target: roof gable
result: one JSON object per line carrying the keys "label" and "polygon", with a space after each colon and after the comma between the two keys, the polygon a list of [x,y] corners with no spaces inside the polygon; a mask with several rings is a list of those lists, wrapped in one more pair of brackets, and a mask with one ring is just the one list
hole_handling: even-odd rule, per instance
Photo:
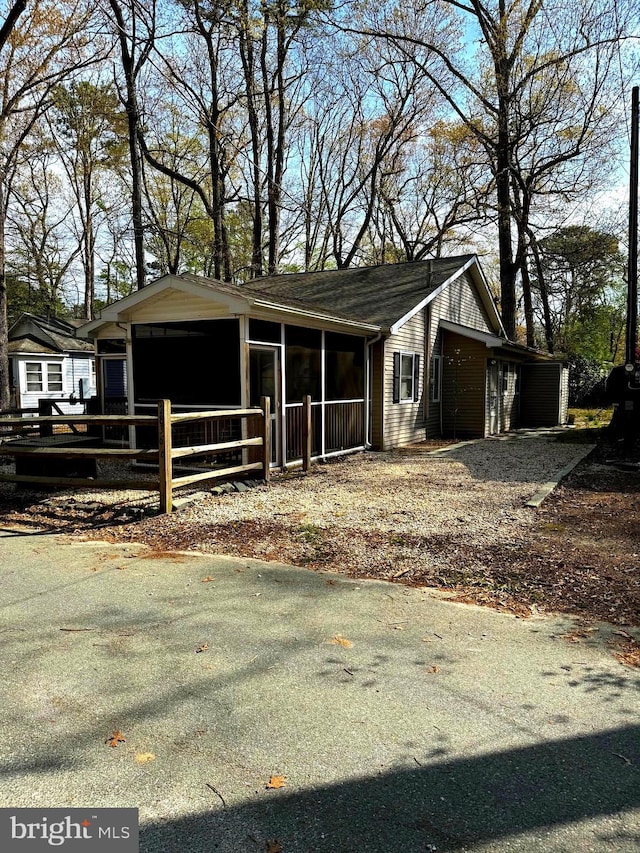
{"label": "roof gable", "polygon": [[59,318],[47,318],[25,312],[16,321],[9,330],[9,341],[13,343],[12,351],[20,351],[19,341],[23,340],[31,342],[25,345],[25,351],[37,352],[39,346],[42,352],[48,353],[53,352],[80,352],[91,351],[92,347],[87,342],[76,337],[76,324]]}

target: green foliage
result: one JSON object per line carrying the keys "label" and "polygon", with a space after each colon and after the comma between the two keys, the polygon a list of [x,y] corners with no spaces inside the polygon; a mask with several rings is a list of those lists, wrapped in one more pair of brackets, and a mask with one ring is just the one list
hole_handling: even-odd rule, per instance
{"label": "green foliage", "polygon": [[98,166],[114,168],[122,165],[128,151],[127,134],[127,117],[120,104],[118,96],[112,84],[94,84],[88,81],[73,81],[68,86],[60,85],[54,91],[55,124],[58,131],[76,151],[80,158]]}
{"label": "green foliage", "polygon": [[17,320],[23,312],[27,312],[44,316],[54,316],[63,318],[72,315],[69,308],[58,296],[52,300],[48,293],[30,285],[24,277],[11,275],[7,275],[6,283],[7,287],[8,322],[9,326]]}
{"label": "green foliage", "polygon": [[580,407],[603,404],[605,400],[605,385],[608,372],[600,361],[580,355],[572,355],[569,359],[569,406]]}
{"label": "green foliage", "polygon": [[[549,317],[551,334],[556,352],[582,358],[585,364],[591,362],[600,366],[617,362],[622,356],[621,348],[626,310],[626,287],[624,281],[625,263],[615,236],[583,225],[565,227],[539,242],[542,273],[546,287]],[[536,275],[531,281],[540,319],[544,325],[544,293],[539,279]]]}

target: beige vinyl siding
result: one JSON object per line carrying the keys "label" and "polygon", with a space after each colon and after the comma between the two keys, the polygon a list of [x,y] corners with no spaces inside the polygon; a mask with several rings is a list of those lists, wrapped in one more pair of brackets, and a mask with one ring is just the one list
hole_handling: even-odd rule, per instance
{"label": "beige vinyl siding", "polygon": [[523,365],[522,372],[521,411],[521,426],[526,427],[538,427],[558,425],[566,415],[566,399],[567,371],[560,362],[545,362]]}
{"label": "beige vinyl siding", "polygon": [[213,319],[229,315],[229,309],[227,305],[202,298],[202,296],[179,291],[168,290],[157,297],[141,303],[130,310],[129,317],[132,322],[139,323],[168,322],[168,318],[173,322],[184,320]]}
{"label": "beige vinyl siding", "polygon": [[435,341],[441,319],[492,334],[496,334],[496,330],[490,321],[486,311],[474,286],[470,280],[469,274],[465,273],[453,282],[430,303],[430,349]]}
{"label": "beige vinyl siding", "polygon": [[[425,381],[425,311],[420,311],[395,334],[391,335],[385,342],[384,351],[384,423],[383,450],[422,440],[426,437],[425,396],[428,392],[428,385]],[[417,402],[393,403],[393,356],[394,352],[417,353],[420,357]]]}
{"label": "beige vinyl siding", "polygon": [[442,401],[443,435],[451,437],[461,438],[484,437],[487,430],[485,419],[487,347],[482,343],[447,331],[443,335],[443,368]]}

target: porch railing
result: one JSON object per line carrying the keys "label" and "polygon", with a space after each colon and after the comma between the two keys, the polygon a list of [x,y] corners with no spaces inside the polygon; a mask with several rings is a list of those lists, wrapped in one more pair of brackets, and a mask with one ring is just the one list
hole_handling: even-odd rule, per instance
{"label": "porch railing", "polygon": [[[29,460],[31,469],[28,473],[0,474],[0,481],[62,487],[97,487],[148,490],[159,489],[160,511],[165,514],[172,510],[173,491],[178,488],[213,479],[227,478],[241,474],[261,472],[264,479],[269,480],[271,459],[270,414],[270,399],[265,397],[258,408],[172,413],[170,400],[159,401],[156,415],[89,415],[79,416],[59,415],[26,418],[0,417],[0,430],[5,441],[0,446],[0,455],[15,457],[17,470],[20,460]],[[44,461],[113,459],[147,461],[157,465],[158,475],[151,479],[107,479],[88,477],[65,477],[62,472],[54,476],[33,473],[33,462],[38,459]],[[231,440],[197,444],[187,443],[176,446],[172,429],[188,423],[213,421],[223,418],[242,419],[242,437]],[[87,446],[91,441],[91,432],[108,426],[141,427],[155,430],[157,446],[145,448]],[[174,476],[174,463],[238,450],[242,451],[242,464]],[[48,433],[54,424],[84,426],[87,432],[81,436],[58,436]],[[27,424],[45,431],[36,438],[10,438],[6,432],[12,428],[18,430]]]}
{"label": "porch railing", "polygon": [[[286,461],[290,462],[302,459],[304,466],[307,456],[318,457],[361,448],[365,446],[365,399],[323,402],[312,402],[306,397],[303,403],[290,403],[285,406],[286,444]],[[306,429],[310,435],[310,448],[305,437]]]}

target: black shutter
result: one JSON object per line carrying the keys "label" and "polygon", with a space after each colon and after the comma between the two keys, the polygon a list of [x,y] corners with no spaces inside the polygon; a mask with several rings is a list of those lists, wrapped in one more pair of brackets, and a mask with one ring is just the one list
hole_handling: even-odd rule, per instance
{"label": "black shutter", "polygon": [[393,352],[393,403],[400,403],[400,352]]}
{"label": "black shutter", "polygon": [[414,365],[413,388],[413,400],[417,402],[419,399],[419,377],[420,355],[415,353],[414,358]]}

